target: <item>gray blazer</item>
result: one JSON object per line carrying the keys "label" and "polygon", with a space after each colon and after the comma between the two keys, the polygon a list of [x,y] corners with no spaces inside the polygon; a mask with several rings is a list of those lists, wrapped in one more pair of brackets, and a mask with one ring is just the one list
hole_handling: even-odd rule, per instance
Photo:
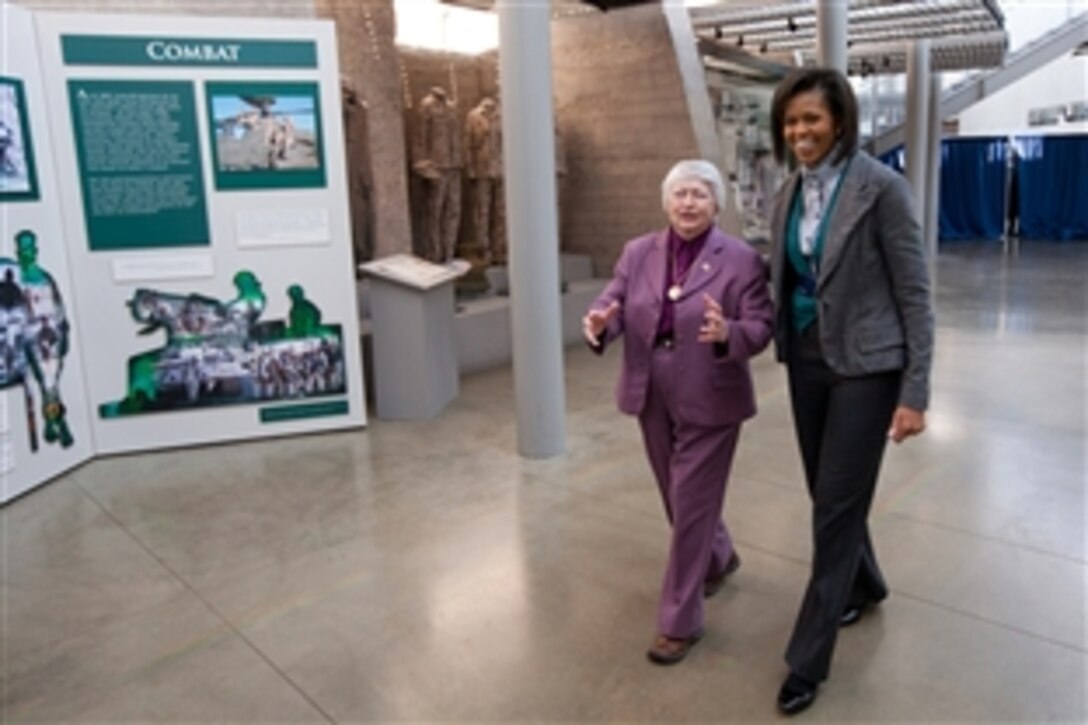
{"label": "gray blazer", "polygon": [[[934,329],[928,270],[921,231],[915,216],[909,186],[904,178],[863,152],[856,153],[847,171],[829,225],[817,281],[817,308],[820,342],[826,363],[839,375],[852,376],[903,369],[904,373],[899,403],[917,410],[927,409]],[[785,233],[789,207],[801,175],[797,171],[782,185],[775,197],[771,223],[773,245],[771,263],[773,287],[778,306],[774,336],[778,361],[786,361],[790,334],[789,295],[785,288],[788,262],[785,252]]]}

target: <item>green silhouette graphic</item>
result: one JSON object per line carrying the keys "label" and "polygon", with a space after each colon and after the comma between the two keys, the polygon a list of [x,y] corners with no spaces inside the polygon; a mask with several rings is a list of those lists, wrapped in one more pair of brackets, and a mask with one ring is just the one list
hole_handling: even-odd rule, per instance
{"label": "green silhouette graphic", "polygon": [[305,298],[304,289],[298,284],[288,287],[288,295],[292,303],[289,313],[290,328],[288,333],[293,337],[305,337],[317,333],[321,325],[321,313],[318,307]]}
{"label": "green silhouette graphic", "polygon": [[63,447],[70,447],[74,441],[66,420],[66,409],[61,396],[60,381],[69,347],[69,327],[60,290],[51,275],[38,264],[37,236],[31,230],[21,230],[15,235],[16,259],[0,258],[0,389],[23,385],[26,403],[31,451],[37,451],[38,444],[34,397],[30,382],[38,389],[44,423],[43,436],[47,443],[58,443]]}
{"label": "green silhouette graphic", "polygon": [[339,325],[322,325],[320,309],[306,298],[302,286],[291,284],[286,293],[291,302],[288,326],[282,320],[260,321],[268,301],[259,280],[253,272],[242,269],[233,278],[237,296],[226,302],[194,293],[183,295],[138,288],[127,304],[133,319],[144,325],[138,335],[165,333],[166,345],[129,358],[127,393],[123,400],[99,406],[100,415],[107,418],[148,412],[230,404],[240,404],[345,393],[346,385],[341,329]]}

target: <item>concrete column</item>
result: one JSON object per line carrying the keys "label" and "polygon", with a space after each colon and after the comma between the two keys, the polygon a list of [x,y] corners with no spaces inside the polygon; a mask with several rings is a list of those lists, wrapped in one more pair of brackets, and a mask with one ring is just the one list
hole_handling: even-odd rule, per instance
{"label": "concrete column", "polygon": [[817,21],[817,60],[819,65],[836,69],[845,74],[847,69],[848,0],[818,0],[816,17]]}
{"label": "concrete column", "polygon": [[940,112],[941,80],[939,73],[933,73],[930,82],[928,104],[928,139],[927,158],[928,170],[926,190],[924,238],[931,267],[931,278],[937,256],[939,237],[940,174],[941,164],[942,132],[942,120]]}
{"label": "concrete column", "polygon": [[565,400],[562,340],[551,69],[551,0],[498,0],[503,145],[516,415],[519,454],[529,458],[549,458],[565,451]]}
{"label": "concrete column", "polygon": [[[694,32],[690,15],[686,7],[679,3],[662,3],[662,9],[670,35],[693,129],[700,157],[717,163],[721,156],[720,142],[715,116],[710,97],[704,62],[698,51],[698,40]],[[723,170],[730,173],[736,169]]]}
{"label": "concrete column", "polygon": [[[725,175],[740,173],[736,167],[729,168],[725,161],[724,150],[710,96],[704,63],[698,52],[698,45],[688,10],[684,5],[674,2],[664,2],[662,6],[681,78],[688,110],[700,157],[722,167],[721,171]],[[726,231],[737,236],[741,235],[741,221],[734,194],[726,194],[725,208],[720,211],[718,223]]]}
{"label": "concrete column", "polygon": [[875,139],[881,131],[879,125],[879,121],[881,106],[881,98],[879,84],[879,80],[880,76],[874,75],[869,77],[869,88],[871,117],[871,125],[870,138]]}
{"label": "concrete column", "polygon": [[917,219],[920,225],[925,228],[928,174],[926,169],[928,157],[927,133],[930,121],[928,108],[930,92],[930,59],[929,44],[927,40],[917,40],[907,48],[906,134],[905,145],[905,172],[912,189]]}

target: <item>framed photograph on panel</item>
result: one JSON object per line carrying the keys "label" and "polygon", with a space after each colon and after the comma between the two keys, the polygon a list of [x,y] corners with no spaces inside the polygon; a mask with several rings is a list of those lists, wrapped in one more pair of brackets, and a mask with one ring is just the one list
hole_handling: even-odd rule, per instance
{"label": "framed photograph on panel", "polygon": [[39,192],[25,96],[22,81],[0,75],[0,201],[30,201],[39,199]]}
{"label": "framed photograph on panel", "polygon": [[318,84],[313,82],[208,82],[205,87],[209,121],[213,136],[214,183],[219,190],[304,188],[325,187],[326,179]]}

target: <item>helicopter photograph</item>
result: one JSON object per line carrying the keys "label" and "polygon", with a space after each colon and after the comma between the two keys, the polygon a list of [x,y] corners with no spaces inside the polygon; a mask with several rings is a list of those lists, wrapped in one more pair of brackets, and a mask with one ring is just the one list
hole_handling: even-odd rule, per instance
{"label": "helicopter photograph", "polygon": [[224,173],[263,171],[311,170],[320,168],[321,160],[317,126],[317,98],[310,94],[274,94],[262,93],[255,89],[253,93],[230,93],[212,92],[209,100],[215,132],[217,171]]}

